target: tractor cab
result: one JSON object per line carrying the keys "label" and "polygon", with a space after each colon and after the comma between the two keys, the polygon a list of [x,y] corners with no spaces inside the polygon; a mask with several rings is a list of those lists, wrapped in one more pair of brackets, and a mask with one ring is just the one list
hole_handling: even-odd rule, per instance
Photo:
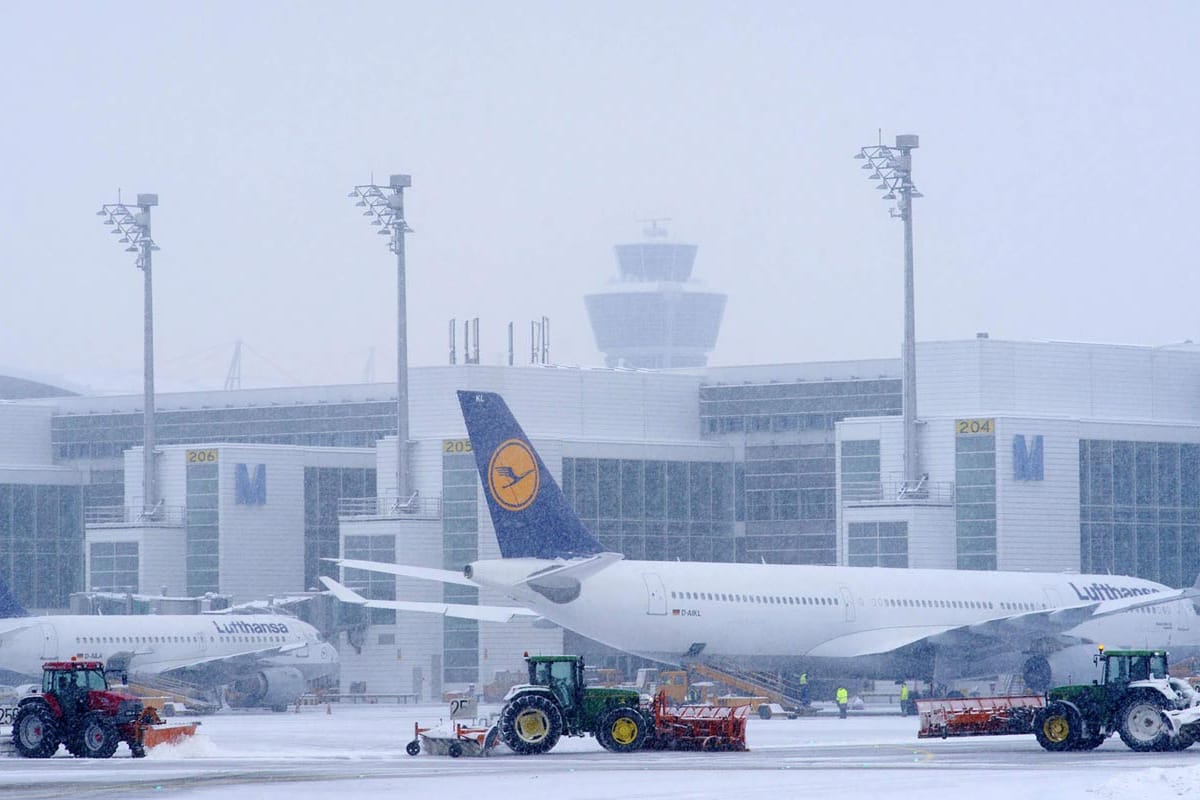
{"label": "tractor cab", "polygon": [[64,715],[74,715],[92,711],[99,711],[111,716],[117,724],[133,721],[142,710],[142,703],[136,698],[110,690],[102,661],[67,661],[63,662],[47,662],[43,666],[42,695],[52,699]]}
{"label": "tractor cab", "polygon": [[528,659],[529,685],[548,687],[564,714],[569,714],[582,704],[585,686],[583,658],[576,656],[529,656]]}
{"label": "tractor cab", "polygon": [[1102,651],[1095,656],[1097,661],[1103,662],[1103,684],[1112,687],[1125,686],[1134,682],[1168,678],[1167,652],[1163,651]]}

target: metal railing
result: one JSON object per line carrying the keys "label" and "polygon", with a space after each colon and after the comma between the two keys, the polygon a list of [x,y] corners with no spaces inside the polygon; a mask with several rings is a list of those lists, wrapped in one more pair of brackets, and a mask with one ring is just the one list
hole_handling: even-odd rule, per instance
{"label": "metal railing", "polygon": [[149,511],[140,506],[94,506],[85,508],[84,513],[85,525],[115,525],[181,527],[186,524],[186,506],[164,506],[160,505]]}
{"label": "metal railing", "polygon": [[344,497],[339,500],[338,517],[389,517],[435,519],[442,518],[442,499],[440,495],[422,495],[418,493],[406,498],[400,498],[393,496],[369,497]]}
{"label": "metal railing", "polygon": [[922,480],[914,482],[901,481],[842,483],[842,501],[846,504],[906,504],[929,505],[953,505],[955,500],[955,482],[934,482]]}

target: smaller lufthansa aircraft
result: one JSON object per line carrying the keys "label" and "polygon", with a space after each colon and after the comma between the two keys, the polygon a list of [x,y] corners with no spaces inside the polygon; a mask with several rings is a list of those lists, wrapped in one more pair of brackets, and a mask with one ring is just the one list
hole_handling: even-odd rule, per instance
{"label": "smaller lufthansa aircraft", "polygon": [[280,614],[119,615],[68,615],[30,616],[7,587],[0,580],[0,669],[38,680],[45,661],[61,661],[73,658],[104,661],[108,671],[127,674],[131,677],[163,675],[211,691],[230,685],[237,705],[283,709],[304,693],[312,680],[337,675],[338,653],[311,624]]}

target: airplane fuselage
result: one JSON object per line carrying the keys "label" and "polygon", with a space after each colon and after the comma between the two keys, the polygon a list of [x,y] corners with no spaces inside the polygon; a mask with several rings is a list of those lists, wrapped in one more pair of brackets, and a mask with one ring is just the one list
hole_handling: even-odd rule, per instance
{"label": "airplane fuselage", "polygon": [[[622,650],[672,664],[690,656],[765,666],[805,668],[824,663],[854,661],[859,672],[895,676],[896,664],[873,656],[944,630],[1000,618],[1102,601],[1149,596],[1173,590],[1154,582],[1122,576],[806,566],[619,561],[580,581],[576,598],[560,590],[540,592],[512,580],[517,573],[529,575],[548,562],[531,559],[510,559],[473,563],[471,576],[481,584],[501,591],[562,626]],[[1069,631],[1069,636],[1089,645],[1089,660],[1095,642],[1114,647],[1160,647],[1182,654],[1200,650],[1200,621],[1193,603],[1183,600],[1085,621]],[[1030,651],[1027,645],[1014,647],[1010,662],[1015,669]]]}
{"label": "airplane fuselage", "polygon": [[43,661],[76,658],[109,662],[126,660],[132,674],[154,674],[278,648],[283,652],[264,655],[263,662],[275,666],[298,668],[307,679],[333,673],[337,667],[336,652],[311,625],[282,615],[140,615],[130,616],[57,615],[0,620],[0,669],[35,677],[40,675]]}

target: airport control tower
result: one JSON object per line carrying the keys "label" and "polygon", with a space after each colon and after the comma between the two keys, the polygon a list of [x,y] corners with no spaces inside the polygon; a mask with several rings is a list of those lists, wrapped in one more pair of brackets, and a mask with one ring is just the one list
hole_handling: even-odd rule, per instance
{"label": "airport control tower", "polygon": [[706,366],[708,353],[715,347],[727,295],[707,290],[690,278],[698,246],[664,241],[668,232],[659,224],[668,220],[650,220],[645,232],[648,241],[631,244],[618,244],[614,248],[619,268],[619,277],[603,290],[586,296],[585,302],[598,347],[605,354],[605,366],[650,369]]}

